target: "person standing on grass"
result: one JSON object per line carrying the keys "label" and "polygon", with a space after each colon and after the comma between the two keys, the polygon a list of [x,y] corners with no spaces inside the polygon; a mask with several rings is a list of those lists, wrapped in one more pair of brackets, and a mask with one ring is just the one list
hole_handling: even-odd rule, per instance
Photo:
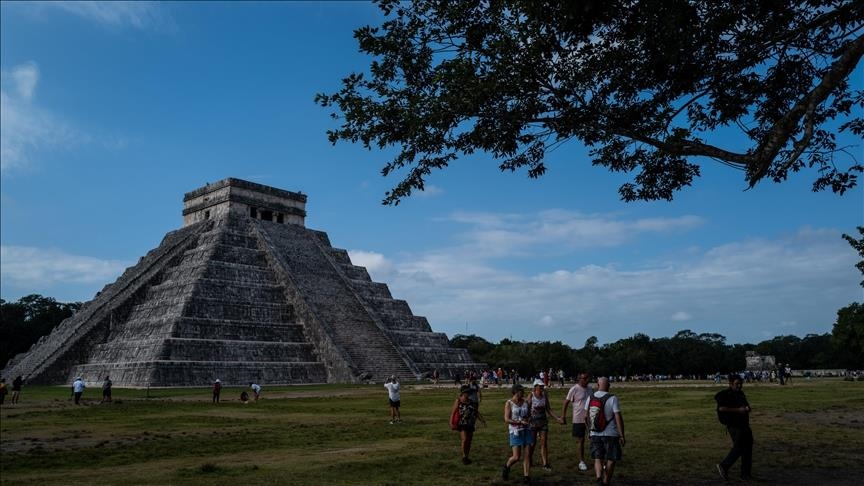
{"label": "person standing on grass", "polygon": [[22,376],[18,375],[13,381],[12,384],[12,391],[11,404],[15,404],[19,402],[20,394],[21,390],[23,386],[23,381]]}
{"label": "person standing on grass", "polygon": [[502,468],[502,479],[508,479],[511,466],[522,460],[523,466],[523,479],[524,483],[530,483],[531,460],[529,450],[534,445],[534,435],[530,429],[530,406],[524,395],[524,387],[518,383],[511,387],[512,398],[506,401],[504,411],[504,420],[508,427],[509,444],[512,452]]}
{"label": "person standing on grass", "polygon": [[469,456],[475,429],[476,421],[479,420],[485,425],[485,421],[478,411],[476,406],[469,398],[470,391],[468,385],[463,385],[460,389],[459,395],[454,403],[451,415],[456,412],[458,417],[455,429],[460,432],[462,459],[462,463],[466,465],[471,464]]}
{"label": "person standing on grass", "polygon": [[618,397],[609,393],[610,382],[608,377],[599,377],[598,382],[598,390],[591,395],[585,404],[584,411],[590,412],[592,402],[595,397],[603,402],[602,410],[598,410],[605,418],[606,425],[601,430],[592,425],[592,418],[590,413],[586,413],[586,423],[589,429],[590,449],[591,456],[594,460],[594,466],[597,485],[610,485],[616,462],[622,459],[622,449],[625,444],[624,425],[619,403]]}
{"label": "person standing on grass", "polygon": [[534,381],[532,393],[528,397],[530,412],[530,418],[531,430],[534,435],[534,445],[528,449],[533,463],[533,453],[536,446],[539,445],[541,450],[542,468],[547,471],[551,471],[552,469],[548,456],[548,442],[549,418],[550,416],[558,422],[563,423],[562,419],[553,413],[551,403],[543,382],[539,379]]}
{"label": "person standing on grass", "polygon": [[74,399],[74,403],[79,406],[80,400],[86,387],[82,377],[77,377],[72,386],[72,392]]}
{"label": "person standing on grass", "polygon": [[482,400],[482,389],[478,381],[476,372],[472,371],[469,377],[469,398],[475,405],[475,406],[479,412],[480,403]]}
{"label": "person standing on grass", "polygon": [[717,404],[718,417],[722,423],[726,425],[728,433],[732,441],[732,447],[726,457],[716,467],[720,475],[724,480],[728,479],[728,472],[731,466],[740,458],[742,463],[740,472],[742,480],[747,480],[751,479],[753,441],[753,435],[749,425],[749,417],[751,408],[742,389],[743,385],[743,380],[740,375],[730,373],[728,388],[717,393],[714,398]]}
{"label": "person standing on grass", "polygon": [[220,379],[217,378],[213,383],[212,392],[212,403],[220,403],[220,398],[222,385]]}
{"label": "person standing on grass", "polygon": [[564,403],[561,415],[565,420],[566,425],[567,408],[572,402],[572,435],[576,440],[578,444],[578,467],[580,471],[588,471],[587,465],[584,461],[585,453],[585,438],[586,434],[585,405],[592,391],[589,382],[590,377],[588,373],[583,372],[578,375],[577,382],[568,392],[567,396]]}
{"label": "person standing on grass", "polygon": [[112,402],[112,388],[113,384],[109,376],[106,375],[105,379],[102,385],[102,399],[100,403],[108,402],[108,403]]}
{"label": "person standing on grass", "polygon": [[400,409],[401,403],[400,388],[400,384],[395,376],[396,375],[391,375],[384,385],[388,392],[388,396],[390,411],[390,418],[391,416],[390,424],[401,423],[401,414]]}

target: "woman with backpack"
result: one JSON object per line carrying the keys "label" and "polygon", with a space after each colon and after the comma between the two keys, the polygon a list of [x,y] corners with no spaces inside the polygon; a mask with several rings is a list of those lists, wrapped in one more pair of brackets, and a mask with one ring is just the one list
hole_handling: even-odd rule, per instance
{"label": "woman with backpack", "polygon": [[466,465],[471,464],[469,456],[475,429],[476,421],[480,420],[482,424],[486,424],[476,405],[470,398],[471,391],[469,385],[461,385],[459,395],[455,401],[451,413],[451,428],[460,432],[462,459],[462,463]]}

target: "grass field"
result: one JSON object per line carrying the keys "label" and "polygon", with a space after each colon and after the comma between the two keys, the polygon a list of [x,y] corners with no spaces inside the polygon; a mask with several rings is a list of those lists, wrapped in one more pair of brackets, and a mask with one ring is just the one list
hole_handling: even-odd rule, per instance
{"label": "grass field", "polygon": [[[241,404],[238,399],[240,389],[223,389],[221,405],[210,404],[209,389],[115,389],[114,404],[98,404],[100,390],[86,390],[82,406],[72,404],[67,387],[24,387],[20,404],[0,409],[0,484],[235,485],[239,483],[316,485],[508,484],[522,481],[514,467],[516,480],[501,481],[499,469],[509,453],[502,415],[506,389],[485,389],[481,409],[489,424],[476,432],[471,465],[461,465],[458,434],[449,430],[447,422],[456,391],[453,386],[402,385],[402,424],[388,425],[387,394],[382,385],[265,387],[259,403]],[[861,484],[864,477],[864,382],[846,382],[838,379],[796,380],[791,386],[746,383],[744,389],[754,410],[751,421],[755,436],[754,475],[764,484]],[[614,483],[624,485],[675,484],[722,484],[713,467],[728,452],[729,440],[714,413],[713,394],[722,387],[700,381],[661,384],[613,384],[612,391],[620,397],[628,441]],[[532,470],[533,485],[593,484],[593,472],[578,472],[568,416],[568,426],[550,425],[550,460],[554,471]],[[560,411],[565,391],[554,387],[550,393],[556,412]],[[731,475],[737,477],[737,463]]]}

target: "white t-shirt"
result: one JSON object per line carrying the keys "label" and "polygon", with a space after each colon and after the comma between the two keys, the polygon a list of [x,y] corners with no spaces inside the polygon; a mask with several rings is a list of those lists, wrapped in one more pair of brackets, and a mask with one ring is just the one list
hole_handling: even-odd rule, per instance
{"label": "white t-shirt", "polygon": [[[614,414],[620,412],[618,397],[613,394],[605,403],[604,411],[607,421],[607,427],[601,432],[590,431],[590,436],[598,436],[617,437],[620,435],[617,429],[617,425],[614,419]],[[593,393],[600,399],[609,392],[601,391],[597,391]],[[583,408],[586,413],[588,411],[590,400],[586,398],[584,407]]]}
{"label": "white t-shirt", "polygon": [[261,388],[261,386],[257,384],[253,384],[252,383],[251,388],[255,394],[260,394]]}
{"label": "white t-shirt", "polygon": [[572,403],[572,412],[573,414],[572,423],[584,423],[585,419],[585,406],[592,390],[590,386],[585,388],[578,384],[577,384],[569,389],[566,399]]}
{"label": "white t-shirt", "polygon": [[384,386],[388,391],[389,399],[394,402],[400,400],[400,384],[397,382],[392,382],[390,383],[385,383]]}

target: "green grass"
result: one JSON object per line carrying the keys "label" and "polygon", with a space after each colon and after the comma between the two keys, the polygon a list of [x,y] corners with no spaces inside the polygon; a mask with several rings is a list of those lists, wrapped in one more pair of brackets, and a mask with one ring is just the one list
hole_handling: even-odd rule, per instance
{"label": "green grass", "polygon": [[[72,404],[66,387],[25,387],[19,406],[5,405],[0,412],[0,484],[179,484],[367,484],[390,485],[421,484],[508,484],[499,478],[500,467],[509,453],[502,416],[505,389],[486,389],[481,409],[490,426],[477,429],[472,452],[473,465],[461,465],[458,434],[448,429],[447,422],[456,391],[453,387],[403,386],[403,424],[388,425],[387,395],[382,386],[320,386],[266,387],[259,403],[241,404],[238,389],[223,390],[223,404],[211,405],[209,389],[114,390],[114,404],[98,404],[98,390],[87,390],[82,407]],[[792,386],[744,385],[753,409],[752,424],[756,438],[754,471],[765,484],[856,484],[864,472],[864,383],[827,379],[807,381],[797,379]],[[616,475],[616,484],[720,484],[713,467],[726,453],[730,443],[714,412],[713,395],[720,387],[706,383],[681,382],[655,386],[648,384],[614,384],[613,389],[621,401],[628,441]],[[550,426],[550,458],[554,471],[533,470],[534,484],[592,484],[592,474],[576,470],[575,446],[568,426]],[[556,411],[560,410],[565,391],[556,388],[550,392]]]}

